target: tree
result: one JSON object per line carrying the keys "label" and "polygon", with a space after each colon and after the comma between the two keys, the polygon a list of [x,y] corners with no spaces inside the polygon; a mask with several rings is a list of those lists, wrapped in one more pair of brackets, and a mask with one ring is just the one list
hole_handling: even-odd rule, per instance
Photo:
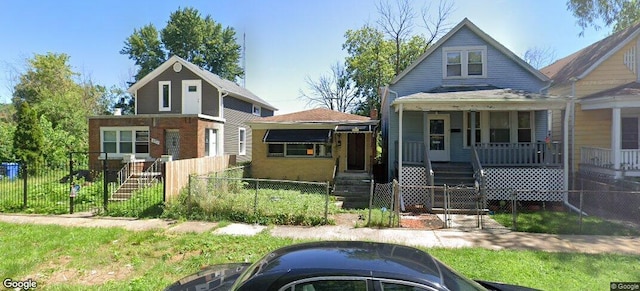
{"label": "tree", "polygon": [[43,160],[42,150],[44,141],[44,136],[38,120],[37,113],[31,109],[28,102],[24,101],[19,104],[17,114],[17,126],[13,138],[13,155],[19,160],[25,162],[29,165],[39,165]]}
{"label": "tree", "polygon": [[408,0],[402,0],[393,6],[388,2],[382,2],[377,6],[380,17],[376,26],[366,25],[357,30],[348,30],[345,34],[346,39],[343,48],[348,54],[345,61],[347,70],[351,75],[356,84],[359,94],[363,97],[356,111],[359,114],[368,115],[372,108],[380,109],[380,103],[379,88],[391,82],[393,78],[423,54],[432,42],[449,29],[449,24],[445,22],[453,10],[453,5],[445,0],[439,2],[437,16],[430,17],[430,7],[423,7],[422,12],[423,25],[429,35],[413,33],[416,15]]}
{"label": "tree", "polygon": [[621,31],[631,26],[640,21],[640,1],[634,0],[567,0],[567,8],[577,19],[577,23],[582,29],[580,35],[584,35],[584,30],[588,27],[592,27],[597,30],[601,29],[600,23],[608,27],[613,25],[613,32]]}
{"label": "tree", "polygon": [[556,60],[556,54],[555,50],[549,47],[531,47],[525,52],[523,56],[523,60],[530,64],[533,68],[540,69],[552,63]]}
{"label": "tree", "polygon": [[140,68],[135,77],[135,81],[139,80],[173,55],[179,56],[201,67],[222,77],[233,81],[244,74],[238,63],[240,56],[240,46],[236,42],[234,29],[229,27],[223,28],[221,24],[217,23],[208,15],[203,18],[195,8],[185,8],[172,12],[166,25],[160,32],[151,24],[142,27],[134,30],[133,34],[126,39],[124,48],[119,52],[128,56]]}
{"label": "tree", "polygon": [[306,81],[311,92],[310,95],[300,90],[300,98],[307,101],[307,105],[318,105],[325,108],[347,113],[351,112],[358,103],[358,93],[354,83],[345,67],[339,63],[337,63],[331,66],[331,75],[321,75],[317,82],[307,77]]}

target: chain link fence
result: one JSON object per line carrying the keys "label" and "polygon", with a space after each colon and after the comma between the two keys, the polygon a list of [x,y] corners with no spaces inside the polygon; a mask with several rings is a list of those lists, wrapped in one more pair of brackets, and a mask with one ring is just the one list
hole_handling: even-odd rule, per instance
{"label": "chain link fence", "polygon": [[369,226],[378,226],[395,227],[399,225],[399,203],[397,203],[398,185],[395,180],[392,182],[381,184],[376,183],[374,186],[374,190],[371,194],[371,197],[369,205],[369,213],[368,222]]}
{"label": "chain link fence", "polygon": [[330,197],[330,188],[328,183],[277,180],[242,178],[244,169],[238,168],[209,175],[199,176],[191,176],[189,182],[184,204],[187,208],[186,213],[190,218],[213,220],[227,220],[250,223],[288,225],[319,225],[329,223],[328,216],[338,211],[334,198]]}

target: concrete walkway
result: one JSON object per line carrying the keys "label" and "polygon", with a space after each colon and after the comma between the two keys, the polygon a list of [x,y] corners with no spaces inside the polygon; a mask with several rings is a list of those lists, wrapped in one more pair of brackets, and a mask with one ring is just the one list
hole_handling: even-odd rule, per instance
{"label": "concrete walkway", "polygon": [[614,253],[640,255],[640,237],[601,236],[585,235],[555,235],[514,232],[504,229],[480,230],[476,229],[458,230],[454,229],[440,230],[421,230],[397,228],[389,229],[363,228],[356,228],[343,225],[310,227],[290,226],[278,226],[268,227],[255,225],[235,223],[219,228],[217,223],[194,221],[178,223],[174,221],[158,219],[130,219],[103,217],[94,217],[89,214],[82,214],[51,216],[16,214],[0,214],[0,221],[9,223],[26,224],[53,224],[65,226],[84,227],[118,227],[135,231],[156,229],[176,233],[195,232],[199,233],[206,232],[223,235],[254,235],[265,231],[274,236],[301,239],[336,240],[359,240],[398,243],[416,246],[453,248],[470,247],[478,247],[496,250],[508,249],[523,250],[538,250],[554,252],[609,253]]}

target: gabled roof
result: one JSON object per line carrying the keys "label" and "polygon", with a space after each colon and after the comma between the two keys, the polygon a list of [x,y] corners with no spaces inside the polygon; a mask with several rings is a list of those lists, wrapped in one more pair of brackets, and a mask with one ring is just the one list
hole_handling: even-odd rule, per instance
{"label": "gabled roof", "polygon": [[540,71],[553,80],[554,84],[560,84],[568,82],[573,77],[578,79],[582,79],[591,72],[603,62],[637,37],[640,32],[640,23],[627,29],[611,35],[576,52],[559,60],[548,66],[541,69]]}
{"label": "gabled roof", "polygon": [[423,61],[450,39],[455,34],[464,27],[468,28],[470,30],[483,40],[492,46],[506,56],[538,78],[543,81],[550,81],[547,77],[539,71],[534,68],[504,46],[480,29],[467,18],[465,18],[445,35],[427,49],[427,51],[423,54],[407,68],[397,75],[391,83],[394,84],[419,65]]}
{"label": "gabled roof", "polygon": [[213,73],[203,69],[194,64],[183,59],[177,56],[173,56],[130,87],[127,91],[133,95],[135,91],[136,91],[178,62],[208,83],[216,88],[221,92],[225,92],[234,97],[247,102],[259,105],[270,110],[276,110],[278,109],[246,89],[229,80],[224,79]]}
{"label": "gabled roof", "polygon": [[334,124],[343,123],[348,123],[377,122],[377,120],[373,120],[369,117],[345,113],[323,108],[314,109],[297,112],[292,113],[261,118],[251,121],[251,123],[336,123]]}

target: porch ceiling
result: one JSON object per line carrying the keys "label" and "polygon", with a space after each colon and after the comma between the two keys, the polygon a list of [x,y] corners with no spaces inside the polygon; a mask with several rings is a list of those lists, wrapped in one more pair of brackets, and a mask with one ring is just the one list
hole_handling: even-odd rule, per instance
{"label": "porch ceiling", "polygon": [[466,91],[451,92],[427,93],[422,92],[400,97],[391,104],[395,107],[395,111],[399,111],[399,105],[402,104],[404,110],[433,111],[452,111],[471,110],[475,111],[522,110],[533,110],[564,109],[568,99],[563,97],[545,95],[510,89],[494,89],[490,90]]}

